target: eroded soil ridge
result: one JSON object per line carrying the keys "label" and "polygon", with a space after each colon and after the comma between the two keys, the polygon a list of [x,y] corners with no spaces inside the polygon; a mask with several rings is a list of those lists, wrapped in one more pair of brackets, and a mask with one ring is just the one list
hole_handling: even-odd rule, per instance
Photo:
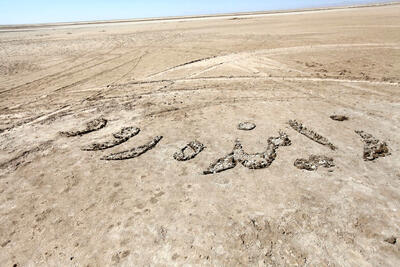
{"label": "eroded soil ridge", "polygon": [[389,148],[386,142],[383,142],[377,139],[370,134],[367,133],[363,131],[354,131],[363,139],[364,145],[363,157],[365,161],[372,161],[380,157],[384,157],[388,155],[390,155]]}
{"label": "eroded soil ridge", "polygon": [[279,137],[270,137],[268,140],[268,144],[266,150],[263,152],[250,154],[245,152],[239,140],[236,140],[234,147],[232,152],[225,156],[217,160],[210,165],[208,169],[203,172],[203,174],[213,174],[224,171],[228,169],[234,168],[239,161],[244,167],[251,169],[257,169],[266,168],[270,166],[275,159],[277,155],[276,154],[277,149],[281,146],[288,146],[292,144],[287,134],[279,131]]}
{"label": "eroded soil ridge", "polygon": [[152,140],[145,144],[141,146],[133,148],[129,150],[121,152],[111,154],[107,156],[102,157],[101,160],[123,160],[135,158],[145,153],[155,147],[163,137],[164,136],[157,136],[152,139]]}
{"label": "eroded soil ridge", "polygon": [[140,131],[140,129],[136,127],[125,127],[118,131],[119,132],[113,134],[114,139],[112,140],[99,143],[93,143],[82,148],[82,150],[87,151],[91,151],[104,150],[121,144],[127,141],[131,138],[137,135]]}
{"label": "eroded soil ridge", "polygon": [[301,134],[318,143],[329,147],[333,150],[336,150],[337,148],[336,146],[331,143],[328,139],[313,131],[305,127],[302,123],[295,120],[291,120],[290,119],[289,124],[293,129]]}
{"label": "eroded soil ridge", "polygon": [[192,141],[185,146],[185,147],[181,149],[173,155],[174,159],[178,160],[179,161],[187,161],[192,159],[196,157],[205,147],[203,144],[196,140],[194,141]]}
{"label": "eroded soil ridge", "polygon": [[297,158],[293,165],[299,169],[302,169],[310,171],[315,171],[321,166],[326,168],[330,168],[335,166],[334,162],[332,158],[320,155],[312,155],[307,159],[298,159]]}
{"label": "eroded soil ridge", "polygon": [[81,130],[73,131],[60,132],[61,135],[68,137],[80,136],[91,132],[99,130],[103,128],[107,125],[107,120],[103,118],[99,118],[91,121],[86,124],[86,128]]}

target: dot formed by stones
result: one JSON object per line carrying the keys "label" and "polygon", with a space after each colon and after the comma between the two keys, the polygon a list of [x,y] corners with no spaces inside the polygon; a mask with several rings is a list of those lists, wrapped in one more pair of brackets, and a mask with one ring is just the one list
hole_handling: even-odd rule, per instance
{"label": "dot formed by stones", "polygon": [[91,121],[87,123],[85,128],[81,130],[74,131],[70,131],[60,132],[61,135],[68,137],[80,136],[91,132],[99,130],[103,128],[107,125],[107,120],[103,118],[99,118]]}
{"label": "dot formed by stones", "polygon": [[256,126],[257,125],[251,122],[241,122],[240,124],[239,122],[238,128],[239,130],[243,130],[248,131],[253,130]]}
{"label": "dot formed by stones", "polygon": [[176,160],[181,161],[187,161],[192,159],[196,157],[205,147],[203,144],[196,140],[194,141],[192,141],[185,146],[184,148],[180,149],[180,151],[176,152],[173,156]]}
{"label": "dot formed by stones", "polygon": [[363,139],[364,145],[363,157],[365,161],[372,161],[380,157],[384,157],[390,155],[389,147],[388,146],[386,142],[383,142],[377,139],[370,134],[363,131],[354,131]]}
{"label": "dot formed by stones", "polygon": [[131,138],[137,135],[140,131],[140,129],[136,127],[125,127],[118,131],[119,132],[113,134],[114,139],[112,140],[98,143],[94,143],[86,146],[82,148],[82,150],[87,151],[91,151],[104,150],[121,144],[127,141]]}
{"label": "dot formed by stones", "polygon": [[312,155],[307,159],[298,159],[297,158],[293,165],[299,169],[302,169],[310,171],[315,171],[321,166],[327,168],[335,167],[333,159],[325,156],[317,155]]}
{"label": "dot formed by stones", "polygon": [[101,160],[123,160],[135,158],[145,153],[155,147],[163,137],[161,136],[156,136],[150,141],[142,146],[136,147],[126,151],[115,153],[109,155],[101,158]]}

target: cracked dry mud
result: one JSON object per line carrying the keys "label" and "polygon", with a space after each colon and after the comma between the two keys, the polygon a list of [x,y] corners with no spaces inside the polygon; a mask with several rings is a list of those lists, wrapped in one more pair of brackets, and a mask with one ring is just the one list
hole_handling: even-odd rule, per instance
{"label": "cracked dry mud", "polygon": [[158,143],[163,137],[161,136],[157,136],[152,139],[152,140],[145,144],[138,147],[133,148],[129,150],[121,152],[111,154],[107,156],[102,157],[101,160],[125,160],[135,158],[145,153],[155,147]]}
{"label": "cracked dry mud", "polygon": [[355,131],[363,140],[364,144],[363,157],[365,161],[372,161],[380,157],[385,157],[391,154],[389,150],[389,148],[386,142],[378,140],[370,134],[363,131]]}
{"label": "cracked dry mud", "polygon": [[333,150],[337,150],[336,146],[331,143],[328,139],[317,133],[305,127],[302,123],[295,120],[290,120],[289,123],[290,126],[296,131],[314,141],[325,146],[327,146]]}
{"label": "cracked dry mud", "polygon": [[243,123],[239,123],[238,128],[240,130],[248,131],[252,130],[256,128],[256,124],[255,124],[251,122],[241,122]]}
{"label": "cracked dry mud", "polygon": [[321,167],[330,168],[335,166],[334,162],[332,158],[321,155],[312,155],[307,159],[298,159],[297,158],[293,165],[299,169],[302,169],[310,171],[316,171],[321,165]]}
{"label": "cracked dry mud", "polygon": [[249,218],[243,222],[235,224],[233,228],[236,233],[238,247],[233,247],[236,253],[241,253],[245,252],[246,258],[238,265],[249,266],[307,266],[307,254],[302,251],[297,249],[295,244],[296,236],[296,232],[301,229],[298,224],[299,221],[309,220],[309,216],[296,211],[296,215],[288,214],[286,218],[282,216],[278,222],[271,222],[267,216],[256,216]]}
{"label": "cracked dry mud", "polygon": [[179,161],[187,161],[192,159],[196,157],[205,147],[203,144],[196,140],[194,141],[192,141],[185,146],[185,147],[181,149],[173,155],[174,159],[178,160]]}
{"label": "cracked dry mud", "polygon": [[91,132],[99,130],[103,128],[107,125],[107,120],[103,118],[99,118],[91,121],[86,124],[86,128],[82,129],[83,130],[69,131],[64,131],[59,133],[62,135],[68,137],[72,137],[79,136],[90,133]]}
{"label": "cracked dry mud", "polygon": [[110,141],[108,141],[97,143],[93,143],[89,145],[82,147],[81,149],[85,151],[94,151],[103,150],[114,147],[128,141],[131,138],[137,135],[140,131],[140,129],[136,127],[125,127],[118,131],[119,132],[113,134],[114,139]]}
{"label": "cracked dry mud", "polygon": [[269,167],[276,158],[276,153],[277,149],[281,146],[288,146],[292,144],[288,136],[284,132],[279,132],[279,137],[271,137],[267,139],[268,145],[264,152],[250,154],[245,152],[239,140],[237,139],[234,146],[233,151],[226,156],[217,160],[208,167],[209,168],[202,173],[204,174],[213,174],[227,170],[235,167],[238,162],[248,169],[260,169]]}

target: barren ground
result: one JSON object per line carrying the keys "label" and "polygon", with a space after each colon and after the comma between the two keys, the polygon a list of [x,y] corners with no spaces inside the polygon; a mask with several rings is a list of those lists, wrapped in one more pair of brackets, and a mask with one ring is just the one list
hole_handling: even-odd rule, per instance
{"label": "barren ground", "polygon": [[[22,29],[0,33],[0,266],[80,266],[207,265],[211,266],[258,265],[297,266],[400,266],[400,5],[248,17],[190,20],[149,23]],[[387,145],[391,154],[371,160],[363,160],[364,141],[355,131],[364,131]],[[213,174],[204,175],[210,164],[232,152],[237,138],[244,149],[229,158],[237,167]],[[313,154],[333,159],[335,167],[326,168],[319,162],[315,171],[295,167],[306,162]],[[80,136],[70,137],[59,132],[84,130],[88,122],[100,118],[108,120],[106,126]],[[288,125],[289,120],[296,120],[326,139],[317,143]],[[185,161],[186,153],[173,155],[195,139],[206,147],[193,158]],[[292,145],[273,145],[270,137],[279,137],[279,129],[288,135]],[[113,161],[101,160],[112,154],[133,148],[138,149],[110,158],[140,155],[130,159]],[[260,169],[248,169],[245,160],[271,160]],[[107,150],[86,151],[81,148],[106,141]],[[257,127],[249,131],[237,130],[240,122],[253,122]],[[334,114],[348,116],[348,120],[338,122],[329,118]],[[140,132],[133,128],[114,137],[124,127],[139,127]]]}

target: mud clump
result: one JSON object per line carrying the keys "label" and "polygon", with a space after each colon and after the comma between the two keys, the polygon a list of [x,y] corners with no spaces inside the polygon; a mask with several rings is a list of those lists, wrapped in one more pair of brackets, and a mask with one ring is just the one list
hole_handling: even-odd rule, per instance
{"label": "mud clump", "polygon": [[365,161],[372,161],[376,159],[376,158],[383,157],[390,155],[390,153],[389,148],[386,142],[382,142],[371,135],[363,131],[354,131],[363,139],[364,145],[363,157]]}
{"label": "mud clump", "polygon": [[249,154],[244,151],[241,144],[239,140],[236,140],[236,143],[234,149],[234,158],[244,166],[250,169],[261,169],[270,166],[276,157],[275,148],[275,146],[270,147],[269,145],[267,149],[265,152]]}
{"label": "mud clump", "polygon": [[237,163],[237,162],[234,157],[233,153],[231,153],[226,156],[222,158],[218,159],[218,160],[211,164],[207,170],[203,171],[203,174],[207,175],[208,174],[213,174],[217,173],[236,167]]}
{"label": "mud clump", "polygon": [[292,144],[291,141],[286,133],[280,131],[279,133],[279,137],[269,137],[267,141],[268,142],[268,146],[273,146],[277,148],[277,147],[284,146],[289,146]]}
{"label": "mud clump", "polygon": [[135,127],[125,127],[118,131],[119,132],[113,134],[114,139],[113,140],[99,143],[94,143],[89,145],[82,148],[82,150],[87,151],[93,151],[104,150],[121,144],[127,141],[131,138],[137,135],[140,131],[140,129]]}
{"label": "mud clump", "polygon": [[145,144],[141,146],[125,151],[111,154],[107,156],[101,158],[101,160],[123,160],[135,158],[145,153],[155,147],[158,143],[163,137],[161,136],[157,136],[152,139],[152,140]]}
{"label": "mud clump", "polygon": [[337,148],[336,146],[331,143],[328,139],[313,131],[305,127],[302,123],[295,120],[291,120],[290,119],[289,124],[293,129],[301,134],[318,143],[329,147],[333,150],[336,150]]}
{"label": "mud clump", "polygon": [[186,161],[190,160],[194,158],[201,152],[202,152],[205,147],[204,145],[196,140],[194,141],[192,141],[189,143],[183,148],[178,152],[174,153],[173,158],[179,161]]}
{"label": "mud clump", "polygon": [[68,137],[72,137],[79,136],[95,131],[99,130],[103,128],[107,125],[107,120],[103,118],[99,118],[91,121],[86,124],[86,128],[81,130],[73,131],[60,132],[61,135]]}
{"label": "mud clump", "polygon": [[291,145],[291,141],[285,133],[280,132],[280,137],[270,137],[268,140],[268,144],[266,149],[264,152],[260,153],[249,154],[244,151],[241,144],[239,140],[237,140],[235,145],[234,150],[235,159],[239,162],[245,167],[252,169],[259,169],[269,167],[275,159],[277,155],[276,154],[278,147],[283,146],[287,146]]}
{"label": "mud clump", "polygon": [[285,133],[280,132],[278,137],[271,137],[268,139],[268,143],[267,147],[264,152],[251,154],[246,153],[243,148],[239,140],[236,140],[233,151],[226,156],[217,160],[217,161],[211,164],[208,169],[203,172],[203,174],[212,174],[224,171],[228,169],[234,168],[239,161],[244,167],[251,169],[260,169],[269,167],[275,159],[277,155],[276,154],[277,149],[281,146],[287,146],[291,145],[291,141]]}
{"label": "mud clump", "polygon": [[239,123],[238,128],[240,130],[249,131],[254,129],[255,127],[256,129],[256,124],[249,122],[241,122],[243,123]]}
{"label": "mud clump", "polygon": [[395,245],[397,242],[397,238],[393,236],[392,237],[386,238],[384,241],[390,244]]}
{"label": "mud clump", "polygon": [[347,116],[343,115],[334,115],[330,116],[331,119],[337,121],[347,121],[349,118]]}
{"label": "mud clump", "polygon": [[304,169],[310,171],[315,171],[321,166],[326,168],[330,168],[335,166],[332,158],[331,158],[324,156],[312,155],[307,159],[298,159],[297,158],[293,165],[299,169]]}
{"label": "mud clump", "polygon": [[113,137],[117,139],[123,139],[130,138],[136,135],[140,132],[140,128],[134,127],[125,127],[118,131],[118,132],[113,134]]}

